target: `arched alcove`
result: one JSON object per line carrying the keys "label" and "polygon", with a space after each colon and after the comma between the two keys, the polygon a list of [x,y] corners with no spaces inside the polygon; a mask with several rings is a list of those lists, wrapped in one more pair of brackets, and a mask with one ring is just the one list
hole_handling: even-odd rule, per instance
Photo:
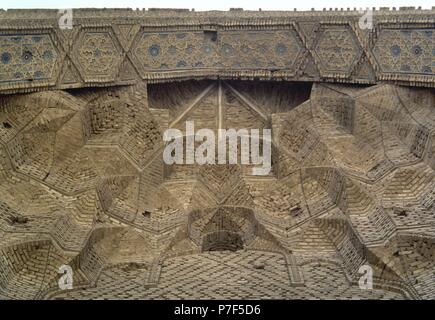
{"label": "arched alcove", "polygon": [[224,230],[219,231],[213,232],[206,235],[202,238],[202,245],[201,249],[204,253],[204,251],[224,251],[226,250],[231,251],[235,251],[243,249],[244,243],[240,234]]}

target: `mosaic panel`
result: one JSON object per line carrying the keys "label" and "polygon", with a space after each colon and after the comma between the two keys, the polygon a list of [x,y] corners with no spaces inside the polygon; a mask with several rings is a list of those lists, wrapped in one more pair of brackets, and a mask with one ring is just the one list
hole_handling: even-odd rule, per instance
{"label": "mosaic panel", "polygon": [[374,55],[382,72],[392,73],[404,73],[431,74],[435,73],[435,29],[385,29],[380,31],[378,39],[373,50]]}
{"label": "mosaic panel", "polygon": [[137,45],[133,49],[133,53],[140,63],[142,70],[164,70],[202,68],[217,67],[218,55],[216,42],[214,41],[203,32],[180,32],[146,33],[146,32],[141,35]]}
{"label": "mosaic panel", "polygon": [[213,33],[194,32],[142,33],[137,46],[133,49],[133,53],[140,62],[142,70],[173,70],[209,68],[254,69],[292,69],[301,49],[301,44],[293,30],[269,31],[231,31],[219,32],[213,40]]}
{"label": "mosaic panel", "polygon": [[351,71],[353,65],[355,64],[361,53],[353,32],[346,26],[339,26],[335,27],[331,26],[322,33],[315,47],[316,52],[324,71],[331,72],[340,72],[347,73]]}
{"label": "mosaic panel", "polygon": [[83,76],[86,77],[109,79],[113,78],[121,59],[120,48],[115,43],[109,32],[85,32],[82,36],[79,46],[77,49],[77,58],[79,62],[81,71]]}
{"label": "mosaic panel", "polygon": [[293,68],[296,60],[301,49],[301,44],[295,34],[292,30],[272,31],[245,31],[226,32],[220,33],[220,42],[221,66],[226,68],[247,69],[273,69],[277,68],[282,69],[289,69]]}
{"label": "mosaic panel", "polygon": [[52,78],[54,69],[58,55],[49,34],[29,34],[25,35],[0,35],[0,82],[12,82],[30,80],[40,80]]}

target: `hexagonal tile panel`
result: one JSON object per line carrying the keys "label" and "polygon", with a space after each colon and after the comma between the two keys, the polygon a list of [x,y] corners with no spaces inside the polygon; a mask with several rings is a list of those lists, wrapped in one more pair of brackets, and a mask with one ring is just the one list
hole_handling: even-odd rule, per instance
{"label": "hexagonal tile panel", "polygon": [[336,27],[329,27],[321,33],[315,46],[315,51],[319,60],[322,74],[329,73],[344,73],[349,74],[357,61],[361,54],[361,51],[354,35],[348,26],[338,26]]}
{"label": "hexagonal tile panel", "polygon": [[111,32],[95,32],[86,30],[81,33],[75,53],[78,64],[79,70],[81,74],[87,82],[102,82],[114,80],[116,73],[118,70],[121,58],[122,49],[115,39]]}

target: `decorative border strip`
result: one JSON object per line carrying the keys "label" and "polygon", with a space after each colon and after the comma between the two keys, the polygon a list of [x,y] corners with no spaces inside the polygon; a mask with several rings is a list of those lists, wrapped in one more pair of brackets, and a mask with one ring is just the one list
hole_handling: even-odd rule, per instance
{"label": "decorative border strip", "polygon": [[[245,79],[351,83],[358,84],[375,84],[385,82],[413,86],[435,87],[435,9],[425,10],[404,8],[398,11],[379,10],[373,12],[373,29],[362,30],[358,24],[361,13],[352,11],[262,12],[234,10],[227,12],[194,12],[186,10],[150,10],[146,11],[95,9],[74,9],[72,29],[61,29],[58,24],[59,16],[57,10],[18,10],[0,11],[0,59],[0,94],[32,91],[101,86],[131,85],[144,80],[149,83],[189,79]],[[19,39],[36,33],[49,34],[56,58],[42,63],[38,60],[24,61],[17,68],[17,53],[23,51],[23,45],[19,45]],[[11,73],[1,73],[1,66],[9,63],[12,56],[16,69],[30,70],[37,75],[41,74],[39,68],[53,70],[51,78],[12,79]],[[2,45],[1,39],[13,33],[16,37],[17,47]],[[36,44],[25,44],[25,49],[34,54],[41,54]],[[389,39],[387,32],[395,30],[403,35],[397,39]],[[400,65],[401,60],[412,62],[412,67],[406,64]]]}

